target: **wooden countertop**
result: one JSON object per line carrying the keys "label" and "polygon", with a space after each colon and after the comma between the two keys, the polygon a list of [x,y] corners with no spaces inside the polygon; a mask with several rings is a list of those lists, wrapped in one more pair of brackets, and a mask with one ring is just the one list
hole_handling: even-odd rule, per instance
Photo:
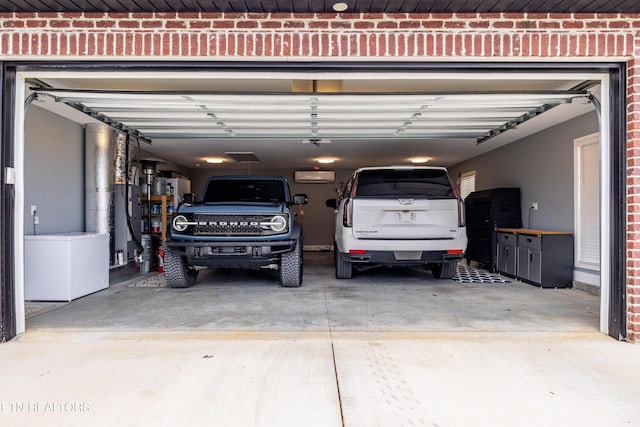
{"label": "wooden countertop", "polygon": [[519,228],[497,228],[496,230],[499,232],[512,233],[530,235],[534,235],[541,236],[539,235],[551,234],[570,235],[574,233],[570,232],[558,231],[538,230]]}

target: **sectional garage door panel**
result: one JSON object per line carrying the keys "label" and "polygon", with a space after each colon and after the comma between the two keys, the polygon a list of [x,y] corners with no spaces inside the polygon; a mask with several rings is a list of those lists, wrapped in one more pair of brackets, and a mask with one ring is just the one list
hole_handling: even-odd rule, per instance
{"label": "sectional garage door panel", "polygon": [[588,92],[563,91],[557,92],[401,94],[372,93],[360,94],[324,93],[258,94],[236,93],[163,93],[35,89],[42,96],[49,96],[109,124],[117,124],[146,140],[203,138],[216,139],[296,139],[319,144],[324,139],[470,139],[479,143],[510,129],[558,105],[576,102],[589,102]]}

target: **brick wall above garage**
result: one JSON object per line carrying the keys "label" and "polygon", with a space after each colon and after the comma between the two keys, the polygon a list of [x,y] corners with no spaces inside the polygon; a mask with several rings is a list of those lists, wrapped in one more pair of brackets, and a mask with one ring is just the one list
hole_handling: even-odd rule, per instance
{"label": "brick wall above garage", "polygon": [[338,60],[368,59],[437,61],[462,60],[527,61],[531,60],[576,61],[624,61],[628,64],[627,191],[627,318],[628,340],[640,340],[640,214],[640,124],[640,15],[556,14],[321,14],[310,15],[270,14],[133,13],[128,14],[76,13],[0,13],[0,59],[137,59],[169,58],[184,60],[246,59],[299,59],[324,58]]}
{"label": "brick wall above garage", "polygon": [[172,13],[86,14],[22,14],[0,14],[1,53],[5,55],[52,56],[130,56],[261,57],[433,57],[446,58],[497,57],[521,58],[540,57],[568,58],[577,57],[629,57],[635,52],[635,33],[640,27],[640,17],[621,15],[502,14],[488,15],[464,14],[373,14],[351,15],[229,14]]}

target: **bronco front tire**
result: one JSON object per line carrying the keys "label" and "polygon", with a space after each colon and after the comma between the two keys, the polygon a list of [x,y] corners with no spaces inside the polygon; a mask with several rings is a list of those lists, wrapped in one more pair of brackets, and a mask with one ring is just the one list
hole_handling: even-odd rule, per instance
{"label": "bronco front tire", "polygon": [[281,256],[280,271],[280,282],[282,287],[300,287],[302,283],[303,271],[303,262],[302,241],[300,238],[296,243],[294,250],[290,252],[284,253]]}
{"label": "bronco front tire", "polygon": [[189,264],[186,257],[182,252],[169,249],[165,253],[164,261],[165,277],[168,286],[175,288],[187,288],[193,286],[198,276],[198,270],[190,265]]}

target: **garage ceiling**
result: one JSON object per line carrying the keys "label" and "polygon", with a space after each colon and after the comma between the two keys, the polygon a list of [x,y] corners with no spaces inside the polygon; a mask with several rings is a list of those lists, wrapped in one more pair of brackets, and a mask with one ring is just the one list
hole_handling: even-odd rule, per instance
{"label": "garage ceiling", "polygon": [[0,11],[12,12],[176,12],[295,13],[335,13],[334,6],[337,2],[346,4],[346,13],[480,13],[525,12],[581,13],[640,13],[640,3],[636,0],[468,0],[464,1],[440,0],[207,0],[167,0],[161,1],[141,0],[0,0]]}
{"label": "garage ceiling", "polygon": [[[491,150],[593,110],[587,101],[583,87],[589,76],[575,76],[569,79],[513,77],[467,73],[458,75],[397,73],[320,73],[312,75],[301,73],[260,73],[126,74],[114,73],[79,73],[62,77],[53,73],[28,80],[41,95],[35,104],[80,123],[95,122],[95,117],[127,130],[152,144],[141,143],[142,157],[168,160],[187,168],[204,167],[206,158],[223,158],[225,163],[217,168],[308,168],[317,166],[319,158],[328,157],[337,160],[332,167],[352,169],[362,165],[404,164],[412,157],[426,157],[434,164],[448,166]],[[260,165],[238,165],[231,153],[254,153]]]}

